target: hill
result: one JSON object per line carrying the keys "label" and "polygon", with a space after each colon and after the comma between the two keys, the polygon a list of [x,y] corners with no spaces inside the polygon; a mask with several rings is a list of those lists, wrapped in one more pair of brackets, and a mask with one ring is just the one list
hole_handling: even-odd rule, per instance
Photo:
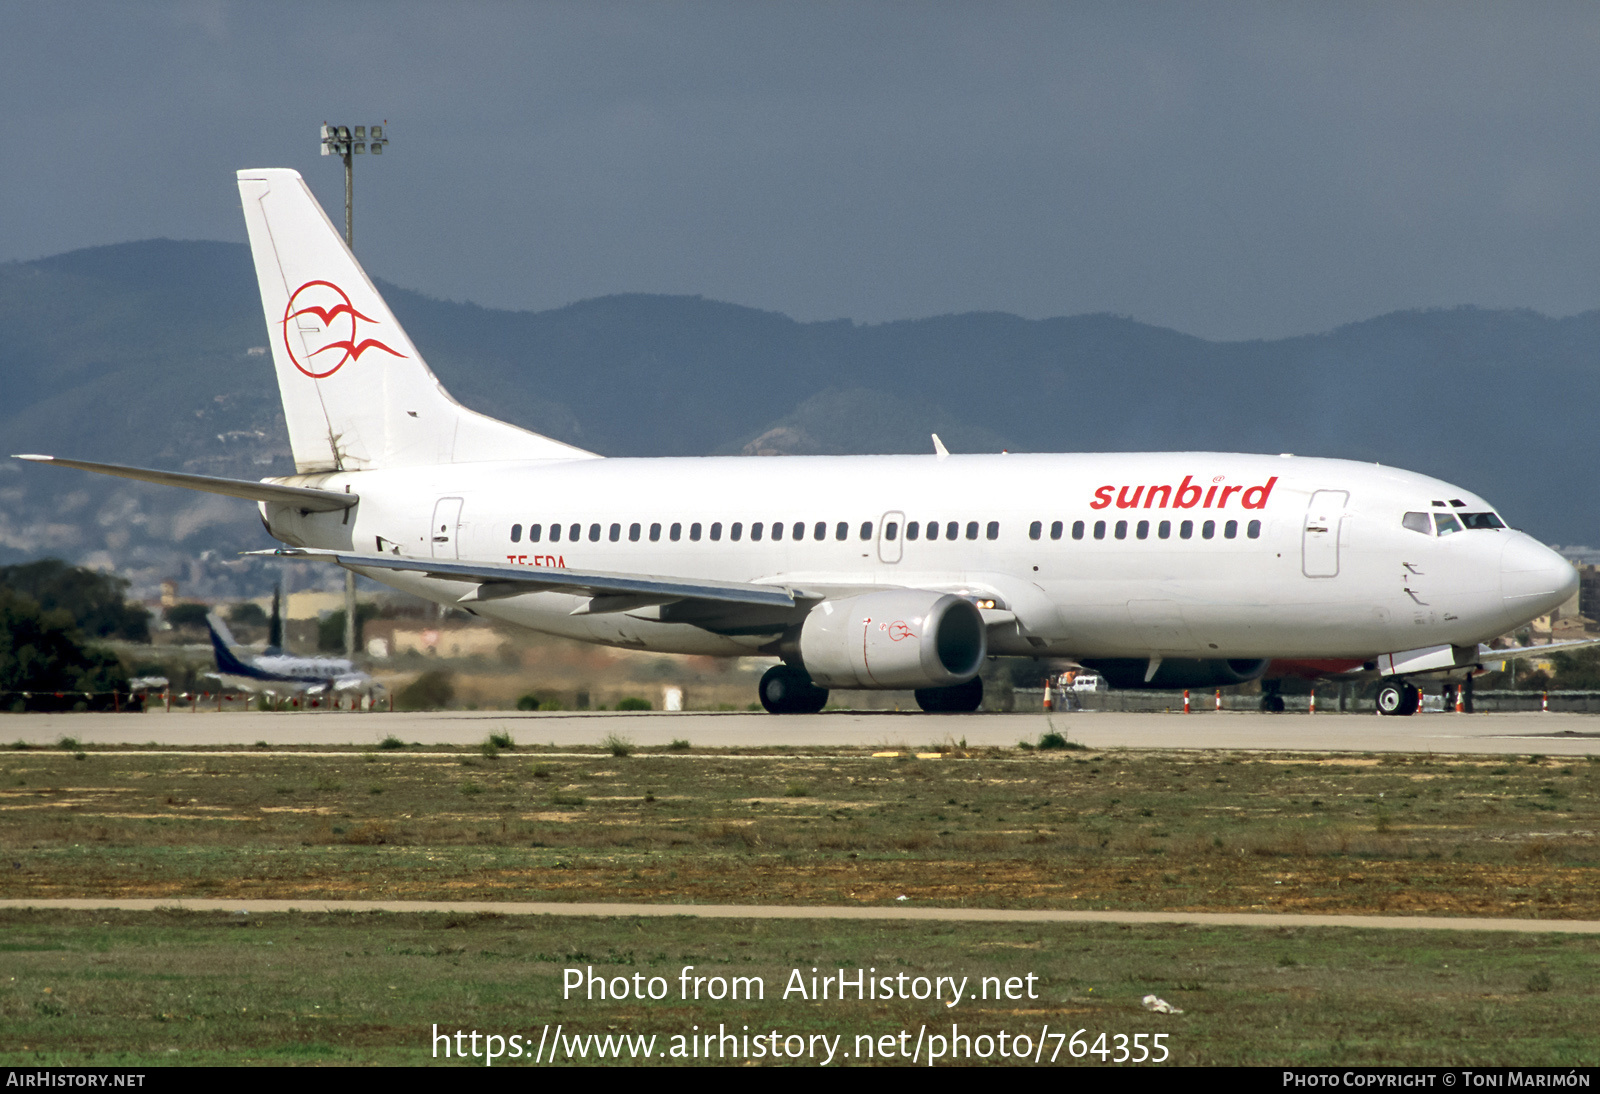
{"label": "hill", "polygon": [[[795,321],[782,315],[698,298],[619,294],[538,313],[492,310],[382,285],[386,297],[441,380],[464,404],[608,455],[926,452],[936,430],[954,451],[1201,449],[1281,451],[1382,461],[1456,481],[1493,498],[1511,521],[1549,542],[1600,543],[1600,486],[1582,470],[1594,461],[1586,408],[1600,395],[1600,311],[1568,318],[1470,308],[1395,313],[1314,336],[1221,344],[1105,314],[1036,320],[980,312],[874,325]],[[0,267],[0,370],[7,392],[0,419],[5,448],[259,478],[291,468],[281,414],[265,346],[266,334],[247,249],[235,244],[157,240],[102,247]],[[236,551],[270,544],[248,505],[0,461],[0,563],[56,552],[74,562],[114,567],[148,592],[164,576],[179,576],[194,595],[261,587],[260,564],[235,560]]]}

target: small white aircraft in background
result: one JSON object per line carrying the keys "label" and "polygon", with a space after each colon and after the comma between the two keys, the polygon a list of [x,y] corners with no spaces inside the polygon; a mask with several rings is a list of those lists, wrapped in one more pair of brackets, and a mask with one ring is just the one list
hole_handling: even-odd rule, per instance
{"label": "small white aircraft in background", "polygon": [[541,632],[638,650],[781,659],[760,681],[760,699],[769,712],[820,711],[831,689],[913,689],[924,710],[975,710],[983,697],[979,669],[990,654],[1076,659],[1119,687],[1214,687],[1290,675],[1382,677],[1379,711],[1407,715],[1418,706],[1414,677],[1464,677],[1489,662],[1555,649],[1489,650],[1482,645],[1569,600],[1579,581],[1572,565],[1530,537],[1507,527],[1486,499],[1440,480],[1381,466],[1329,459],[1226,453],[951,455],[908,456],[608,459],[461,407],[439,383],[294,170],[241,170],[238,179],[297,475],[257,483],[36,456],[22,458],[255,500],[268,530],[296,557],[327,560],[414,595]]}
{"label": "small white aircraft in background", "polygon": [[225,622],[214,610],[206,617],[216,665],[215,675],[227,686],[255,692],[303,692],[316,695],[329,690],[338,691],[369,689],[375,683],[368,674],[356,669],[348,659],[293,656],[272,645],[261,654],[235,653],[236,642]]}

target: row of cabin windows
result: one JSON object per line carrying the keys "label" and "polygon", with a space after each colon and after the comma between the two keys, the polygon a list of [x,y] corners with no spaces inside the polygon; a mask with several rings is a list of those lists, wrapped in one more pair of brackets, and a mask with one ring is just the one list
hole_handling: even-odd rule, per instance
{"label": "row of cabin windows", "polygon": [[[753,522],[748,527],[750,541],[791,539],[797,541],[807,539],[808,523]],[[579,541],[585,535],[582,523],[566,525],[554,523],[548,526],[548,543],[560,542],[564,537],[571,542]],[[941,523],[911,521],[904,528],[907,540],[917,540],[926,531],[926,539],[938,540],[941,533]],[[587,540],[598,543],[603,537],[619,543],[623,533],[623,524],[611,523],[608,529],[599,523],[590,523],[587,529]],[[829,522],[818,521],[809,526],[811,539],[821,541],[829,538]],[[527,527],[527,542],[538,543],[546,536],[546,525],[530,523]],[[943,539],[959,539],[963,530],[961,522],[951,521],[943,525]],[[844,541],[850,537],[850,523],[842,521],[832,526],[833,540]],[[742,521],[727,525],[728,539],[740,541],[748,530]],[[688,525],[688,540],[699,541],[707,530],[699,521]],[[633,523],[627,526],[627,540],[638,542],[644,534],[643,524]],[[899,537],[899,522],[886,522],[882,529],[885,539],[892,541]],[[673,522],[667,530],[668,540],[678,543],[683,537],[684,525]],[[858,536],[864,542],[873,538],[873,522],[867,520],[859,525]],[[725,527],[720,521],[709,524],[709,540],[721,541]],[[662,538],[663,524],[651,523],[648,529],[648,541],[657,543]],[[965,524],[965,539],[979,539],[980,522],[970,521]],[[999,538],[999,522],[991,521],[983,529],[986,539],[995,540]],[[524,527],[520,523],[512,525],[510,537],[512,543],[522,542]]]}
{"label": "row of cabin windows", "polygon": [[[1143,540],[1149,538],[1153,524],[1157,539],[1171,539],[1174,522],[1169,520],[1158,521],[1142,520],[1135,522],[1119,520],[1114,523],[1113,534],[1116,540],[1126,540],[1132,522],[1135,539]],[[1185,540],[1193,538],[1196,524],[1193,520],[1176,521],[1178,538]],[[1199,523],[1200,538],[1209,540],[1216,536],[1218,521],[1206,520]],[[1222,521],[1222,536],[1226,539],[1236,539],[1239,531],[1239,520]],[[1074,521],[1071,527],[1071,539],[1084,540],[1087,529],[1085,521]],[[1108,522],[1102,520],[1094,522],[1092,531],[1094,540],[1106,539]],[[1063,521],[1053,521],[1049,528],[1049,539],[1058,540],[1062,538],[1065,527]],[[1246,526],[1246,536],[1251,539],[1260,538],[1261,520],[1250,520]],[[1042,521],[1033,521],[1029,527],[1029,539],[1040,540],[1045,532]]]}

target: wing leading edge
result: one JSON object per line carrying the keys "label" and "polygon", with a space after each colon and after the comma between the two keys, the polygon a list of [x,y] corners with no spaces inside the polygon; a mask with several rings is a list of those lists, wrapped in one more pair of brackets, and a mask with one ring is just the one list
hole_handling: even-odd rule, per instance
{"label": "wing leading edge", "polygon": [[535,569],[524,566],[396,556],[350,554],[332,551],[288,548],[252,554],[329,561],[359,572],[371,569],[407,572],[477,586],[458,599],[464,605],[542,591],[562,592],[591,598],[573,614],[599,614],[688,601],[719,605],[791,609],[800,601],[822,599],[787,588],[749,583],[692,581],[657,576],[556,569]]}

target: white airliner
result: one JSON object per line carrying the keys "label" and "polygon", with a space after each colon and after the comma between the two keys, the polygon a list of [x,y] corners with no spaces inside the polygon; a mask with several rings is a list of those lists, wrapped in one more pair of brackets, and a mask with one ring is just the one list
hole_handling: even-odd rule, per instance
{"label": "white airliner", "polygon": [[990,654],[1072,659],[1097,669],[1116,686],[1211,687],[1294,674],[1382,676],[1378,707],[1388,715],[1416,710],[1415,677],[1465,676],[1484,662],[1517,655],[1480,646],[1570,599],[1578,584],[1573,566],[1529,536],[1506,527],[1489,503],[1466,489],[1407,471],[1341,460],[1224,453],[953,455],[906,456],[608,459],[463,408],[439,384],[296,171],[242,170],[238,178],[297,475],[255,483],[34,456],[24,458],[256,500],[268,531],[300,557],[326,559],[387,585],[506,623],[596,643],[659,652],[781,658],[760,681],[760,699],[769,712],[817,712],[831,689],[913,689],[923,710],[975,710],[983,696],[978,671]]}

